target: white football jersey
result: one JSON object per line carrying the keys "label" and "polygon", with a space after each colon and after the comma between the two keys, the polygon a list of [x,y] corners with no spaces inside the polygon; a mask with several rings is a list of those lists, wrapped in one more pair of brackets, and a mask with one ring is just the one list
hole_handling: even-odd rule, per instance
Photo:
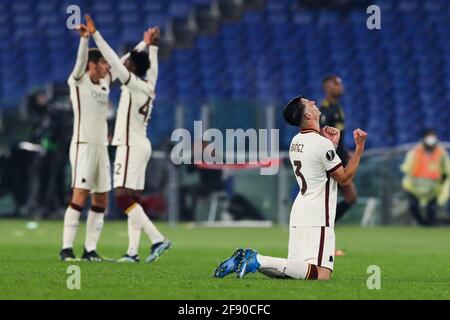
{"label": "white football jersey", "polygon": [[147,80],[141,79],[132,73],[129,73],[129,79],[121,87],[121,95],[117,115],[113,140],[111,145],[118,146],[122,145],[131,146],[139,146],[149,144],[147,133],[147,125],[150,118],[153,107],[153,102],[155,98],[155,89],[157,78],[157,66],[158,62],[157,57],[157,47],[150,46],[149,55],[151,66],[147,73]]}
{"label": "white football jersey", "polygon": [[324,137],[317,131],[313,129],[305,129],[296,135],[291,142],[289,153],[290,159],[300,190],[295,200],[291,211],[290,220],[290,226],[317,226],[334,227],[337,199],[337,182],[329,175],[334,171],[339,168],[342,164],[341,160],[336,153],[335,148],[331,141]]}
{"label": "white football jersey", "polygon": [[130,72],[130,79],[128,83],[121,86],[121,95],[117,115],[115,126],[114,137],[112,143],[115,146],[125,145],[130,146],[137,146],[145,144],[148,144],[147,131],[147,125],[150,118],[153,107],[153,101],[155,97],[154,91],[149,89],[148,83]]}
{"label": "white football jersey", "polygon": [[72,73],[67,81],[70,89],[70,95],[74,116],[74,121],[72,143],[80,142],[101,145],[108,145],[108,138],[107,119],[110,87],[110,75],[100,80],[98,84],[93,83],[87,71],[80,79],[76,80]]}

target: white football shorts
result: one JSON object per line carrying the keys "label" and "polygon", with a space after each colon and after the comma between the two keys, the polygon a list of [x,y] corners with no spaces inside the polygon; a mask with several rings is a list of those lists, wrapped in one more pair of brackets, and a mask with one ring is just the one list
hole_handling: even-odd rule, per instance
{"label": "white football shorts", "polygon": [[335,249],[335,237],[334,228],[326,227],[290,226],[289,233],[289,240],[288,259],[300,259],[306,262],[320,267],[324,267],[333,270]]}
{"label": "white football shorts", "polygon": [[147,165],[150,159],[152,151],[151,144],[138,146],[117,146],[114,166],[113,183],[114,188],[125,188],[133,190],[143,190],[145,185],[145,177]]}
{"label": "white football shorts", "polygon": [[69,156],[72,170],[72,188],[88,190],[92,193],[104,193],[111,190],[111,178],[110,161],[107,146],[84,143],[72,143],[70,147],[70,152]]}

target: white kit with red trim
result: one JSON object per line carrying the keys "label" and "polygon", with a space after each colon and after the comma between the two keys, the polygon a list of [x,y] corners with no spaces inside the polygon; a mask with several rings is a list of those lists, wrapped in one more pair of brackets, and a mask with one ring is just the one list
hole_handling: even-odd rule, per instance
{"label": "white kit with red trim", "polygon": [[108,135],[107,120],[110,88],[109,85],[110,80],[109,76],[99,80],[99,83],[93,83],[87,71],[77,80],[71,75],[68,80],[68,84],[70,89],[70,95],[74,116],[74,121],[72,143],[87,143],[106,146],[108,145]]}
{"label": "white kit with red trim", "polygon": [[147,46],[145,42],[139,43],[135,49],[138,51],[143,51],[148,47],[148,55],[150,63],[150,68],[146,71],[145,79],[141,79],[135,74],[126,69],[123,63],[128,55],[120,59],[106,42],[98,31],[91,35],[105,58],[111,64],[112,80],[119,79],[122,84],[121,89],[121,94],[112,144],[117,147],[114,169],[113,184],[115,188],[126,188],[134,190],[144,190],[146,166],[151,156],[151,144],[147,136],[147,124],[150,118],[153,107],[153,102],[155,98],[155,89],[158,76],[158,46]]}
{"label": "white kit with red trim", "polygon": [[308,129],[302,131],[293,138],[290,146],[289,155],[290,159],[300,190],[295,200],[291,211],[290,220],[290,226],[325,227],[334,227],[334,222],[336,213],[337,193],[337,183],[330,175],[333,171],[342,166],[341,160],[337,154],[331,141],[322,136],[316,130]]}
{"label": "white kit with red trim", "polygon": [[76,64],[73,71],[68,78],[68,83],[70,91],[70,97],[74,114],[73,133],[70,151],[70,160],[72,171],[72,188],[89,190],[93,193],[102,193],[111,190],[110,165],[107,147],[108,143],[108,138],[107,119],[111,77],[108,75],[94,84],[87,70],[88,58],[88,44],[89,40],[86,38],[81,38],[77,56]]}

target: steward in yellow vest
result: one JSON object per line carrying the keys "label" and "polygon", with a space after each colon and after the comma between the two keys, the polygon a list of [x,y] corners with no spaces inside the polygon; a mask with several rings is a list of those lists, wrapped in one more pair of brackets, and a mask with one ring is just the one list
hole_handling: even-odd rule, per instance
{"label": "steward in yellow vest", "polygon": [[[449,198],[449,191],[450,161],[449,156],[445,148],[441,146],[434,130],[427,130],[424,135],[422,143],[416,145],[413,149],[408,152],[404,161],[401,167],[401,171],[405,174],[402,183],[403,189],[407,192],[409,199],[411,212],[419,224],[432,224],[437,208],[437,204],[441,205],[446,203]],[[425,220],[421,217],[420,212],[419,204],[427,205],[427,219]]]}

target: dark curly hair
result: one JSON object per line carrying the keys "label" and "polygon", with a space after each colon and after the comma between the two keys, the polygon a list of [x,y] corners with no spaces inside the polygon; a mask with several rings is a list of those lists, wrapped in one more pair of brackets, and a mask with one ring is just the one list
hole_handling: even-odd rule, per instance
{"label": "dark curly hair", "polygon": [[131,51],[130,56],[129,58],[131,63],[135,66],[135,74],[140,78],[144,77],[147,71],[150,67],[150,61],[147,53],[143,52],[139,52],[135,50]]}

